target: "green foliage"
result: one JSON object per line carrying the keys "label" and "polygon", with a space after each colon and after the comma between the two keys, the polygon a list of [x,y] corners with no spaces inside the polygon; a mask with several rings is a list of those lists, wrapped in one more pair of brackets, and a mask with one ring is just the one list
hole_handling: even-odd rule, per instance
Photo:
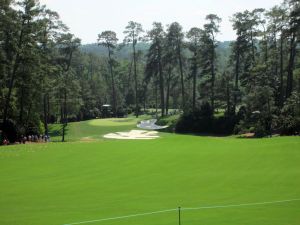
{"label": "green foliage", "polygon": [[[102,57],[106,57],[107,53],[107,49],[103,46],[99,46],[98,44],[85,44],[80,47],[80,50],[85,53],[90,53],[101,58]],[[132,46],[128,44],[117,44],[117,46],[115,54],[116,58],[120,60],[121,61],[127,60],[131,60],[132,56]],[[148,51],[149,47],[149,44],[146,42],[138,42],[136,45],[136,50],[139,51],[143,52],[144,54]]]}
{"label": "green foliage", "polygon": [[[113,116],[122,116],[134,111],[137,116],[151,107],[158,109],[162,116],[167,115],[170,108],[181,109],[189,116],[197,120],[191,113],[200,107],[202,102],[209,101],[213,111],[217,109],[225,113],[213,118],[212,127],[231,127],[232,123],[237,123],[236,132],[258,131],[255,133],[264,133],[297,134],[299,121],[295,110],[291,110],[294,92],[297,96],[300,90],[299,75],[300,62],[298,45],[299,41],[299,1],[290,0],[269,10],[259,8],[236,13],[232,18],[232,24],[237,36],[236,40],[228,42],[220,42],[216,39],[222,19],[214,14],[209,14],[203,27],[193,27],[186,33],[177,21],[167,25],[167,30],[160,22],[155,22],[152,29],[145,35],[141,23],[130,21],[124,31],[125,36],[123,44],[118,43],[115,31],[105,31],[99,34],[97,44],[80,46],[80,40],[68,32],[68,28],[60,21],[58,13],[51,11],[34,0],[21,0],[17,1],[5,1],[0,4],[0,100],[1,109],[0,113],[1,123],[10,120],[16,124],[19,134],[31,132],[29,127],[39,128],[42,122],[44,127],[38,131],[48,133],[48,123],[91,119],[101,116],[103,103],[112,105]],[[237,112],[243,105],[245,113],[241,119]],[[259,116],[254,116],[252,112],[259,112]],[[213,130],[209,125],[206,132]]]}
{"label": "green foliage", "polygon": [[176,114],[174,115],[170,115],[159,118],[159,119],[156,124],[159,125],[164,126],[168,126],[167,128],[162,131],[175,132],[176,125],[180,117],[180,114]]}
{"label": "green foliage", "polygon": [[235,126],[237,122],[237,118],[233,116],[214,116],[210,104],[207,102],[201,105],[200,109],[196,109],[196,110],[185,113],[181,116],[176,124],[176,131],[180,133],[190,133],[212,135],[229,135],[233,133]]}
{"label": "green foliage", "polygon": [[200,109],[196,109],[195,111],[186,112],[181,116],[176,125],[176,132],[183,133],[209,133],[213,130],[211,130],[213,121],[213,112],[209,103],[207,102],[201,105]]}
{"label": "green foliage", "polygon": [[[262,122],[258,122],[255,124],[254,131],[253,129],[255,136],[255,137],[260,138],[265,137],[269,134],[264,125],[262,124],[260,123]],[[251,129],[250,127],[249,131]]]}
{"label": "green foliage", "polygon": [[300,97],[299,93],[294,92],[292,95],[286,102],[281,110],[279,115],[276,121],[276,125],[277,129],[282,133],[280,134],[289,135],[299,135],[300,133]]}

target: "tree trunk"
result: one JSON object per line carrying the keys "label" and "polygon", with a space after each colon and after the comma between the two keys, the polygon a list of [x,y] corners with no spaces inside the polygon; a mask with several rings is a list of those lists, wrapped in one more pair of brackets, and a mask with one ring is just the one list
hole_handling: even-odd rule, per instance
{"label": "tree trunk", "polygon": [[283,63],[283,42],[284,40],[283,31],[281,31],[281,35],[280,48],[280,107],[282,107],[284,102],[284,83],[283,78],[284,74]]}
{"label": "tree trunk", "polygon": [[115,118],[117,115],[117,112],[116,114],[117,110],[116,101],[115,84],[114,77],[113,68],[113,64],[112,66],[113,61],[112,61],[110,48],[108,46],[109,58],[109,65],[111,77],[112,86],[112,90],[113,104],[113,110]]}
{"label": "tree trunk", "polygon": [[[28,128],[30,116],[31,114],[32,104],[32,100],[31,100],[29,104],[28,112],[27,115],[26,120],[24,124],[25,124],[25,127],[26,131],[27,131],[29,127]],[[35,94],[34,94],[31,99],[33,99],[35,98]]]}
{"label": "tree trunk", "polygon": [[127,84],[126,87],[126,96],[127,96],[132,88],[132,73],[133,61],[133,57],[132,57],[129,68],[128,75],[128,79],[126,83]]}
{"label": "tree trunk", "polygon": [[48,106],[47,108],[48,98],[48,94],[44,94],[43,104],[44,112],[44,124],[45,134],[48,135],[48,112],[47,110]]}
{"label": "tree trunk", "polygon": [[7,119],[8,114],[8,110],[10,106],[10,101],[12,93],[13,88],[14,86],[14,82],[16,77],[16,73],[19,65],[19,56],[17,56],[16,62],[15,62],[13,70],[11,76],[9,84],[8,93],[5,100],[5,103],[3,117],[3,123],[5,123]]}
{"label": "tree trunk", "polygon": [[66,141],[65,140],[65,131],[67,124],[67,91],[65,87],[64,93],[64,97],[63,110],[63,129],[62,138],[62,142]]}
{"label": "tree trunk", "polygon": [[195,111],[196,105],[196,93],[197,77],[197,55],[195,51],[194,53],[194,58],[193,73],[193,92],[192,105],[193,111]]}
{"label": "tree trunk", "polygon": [[24,86],[22,83],[21,89],[20,104],[19,119],[20,124],[24,123],[23,122],[24,105]]}
{"label": "tree trunk", "polygon": [[237,96],[239,88],[239,75],[240,54],[239,44],[238,42],[237,51],[235,70],[235,86],[234,97],[234,101],[233,105],[234,113],[236,113],[237,101]]}
{"label": "tree trunk", "polygon": [[290,97],[293,90],[293,74],[294,66],[296,51],[296,42],[295,44],[296,35],[294,32],[292,35],[290,46],[290,55],[288,69],[287,83],[286,92],[286,98],[288,98]]}
{"label": "tree trunk", "polygon": [[12,89],[13,89],[17,71],[19,66],[20,61],[20,56],[19,52],[22,46],[23,42],[24,28],[26,20],[27,19],[23,19],[22,24],[21,32],[19,38],[18,44],[18,48],[14,62],[13,67],[13,69],[11,73],[8,90],[8,93],[6,97],[5,102],[3,116],[3,123],[5,123],[7,119],[8,114],[8,110],[10,106],[10,101],[12,93]]}
{"label": "tree trunk", "polygon": [[253,64],[255,64],[255,47],[253,37],[253,32],[251,29],[251,35],[250,36],[251,40],[251,44],[252,56]]}
{"label": "tree trunk", "polygon": [[164,117],[165,113],[165,102],[164,85],[164,80],[162,68],[161,57],[161,50],[159,46],[158,51],[158,59],[159,75],[160,92],[161,100],[161,116]]}
{"label": "tree trunk", "polygon": [[227,79],[226,82],[226,99],[227,109],[227,113],[228,115],[231,114],[230,99],[230,90],[229,83],[229,79]]}
{"label": "tree trunk", "polygon": [[144,113],[146,113],[146,108],[147,94],[147,86],[145,86],[144,92],[144,96],[143,101],[144,99],[143,106],[144,110],[143,108]]}
{"label": "tree trunk", "polygon": [[68,119],[67,102],[67,86],[68,78],[68,74],[71,64],[73,53],[73,51],[70,52],[70,53],[68,62],[67,67],[64,72],[65,72],[66,75],[65,80],[64,96],[63,111],[63,127],[62,142],[66,141],[65,140],[65,131],[66,127],[68,124]]}
{"label": "tree trunk", "polygon": [[[271,74],[274,74],[277,79],[279,76],[278,70],[279,66],[278,64],[279,64],[278,46],[277,38],[276,37],[277,33],[275,32],[274,31],[273,36],[274,40],[273,47],[275,50],[275,58],[274,62],[271,62]],[[271,84],[272,88],[276,91],[275,96],[276,105],[279,106],[280,104],[280,90],[278,93],[278,88],[276,88],[272,78]],[[272,53],[271,51],[270,56],[272,59]],[[270,48],[272,47],[271,45]],[[271,48],[270,51],[272,50]],[[273,63],[273,67],[272,65]]]}
{"label": "tree trunk", "polygon": [[172,70],[170,66],[168,73],[167,87],[166,100],[166,115],[168,115],[169,107],[169,102],[170,90],[171,74],[171,70]]}
{"label": "tree trunk", "polygon": [[265,45],[265,62],[267,66],[268,64],[268,57],[269,59],[268,54],[268,42],[266,32],[264,29],[264,33]]}
{"label": "tree trunk", "polygon": [[136,117],[137,119],[139,115],[138,104],[138,95],[137,91],[138,93],[137,82],[137,74],[136,59],[136,51],[135,46],[136,42],[134,37],[133,39],[133,46],[132,44],[133,50],[133,57],[134,69],[134,73],[135,89],[135,102],[136,108],[135,106],[136,110],[135,108],[136,113]]}
{"label": "tree trunk", "polygon": [[184,82],[183,67],[182,63],[181,50],[180,43],[177,43],[177,54],[179,55],[177,55],[179,62],[180,72],[181,84],[181,88],[182,104],[181,104],[183,111],[185,108],[185,95]]}
{"label": "tree trunk", "polygon": [[48,94],[47,103],[47,110],[48,114],[47,112],[48,120],[48,121],[53,122],[51,121],[50,110],[50,98]]}
{"label": "tree trunk", "polygon": [[212,111],[214,114],[215,105],[214,107],[215,95],[214,89],[215,85],[215,64],[214,66],[215,62],[215,52],[214,41],[213,39],[212,52],[212,60],[211,73],[212,77],[211,86],[211,105]]}
{"label": "tree trunk", "polygon": [[62,96],[59,97],[61,97],[60,108],[60,123],[63,124],[64,116],[63,104],[62,100]]}
{"label": "tree trunk", "polygon": [[158,93],[157,86],[155,83],[155,107],[156,119],[158,116],[158,96],[157,91]]}

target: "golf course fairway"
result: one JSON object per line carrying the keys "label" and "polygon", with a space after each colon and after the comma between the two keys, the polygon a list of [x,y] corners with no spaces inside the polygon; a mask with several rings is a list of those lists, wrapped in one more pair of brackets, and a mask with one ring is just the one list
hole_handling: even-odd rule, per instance
{"label": "golf course fairway", "polygon": [[[182,210],[181,215],[181,225],[300,225],[300,137],[281,137],[258,139],[244,139],[233,137],[206,137],[159,133],[160,138],[153,140],[113,140],[101,138],[106,133],[134,129],[136,120],[129,121],[121,120],[111,124],[104,120],[87,121],[68,125],[67,143],[28,144],[0,147],[0,225],[55,225],[78,224],[105,225],[175,225],[179,223],[177,207],[190,208],[212,206],[206,208],[191,210]],[[174,209],[176,210],[159,213],[109,220],[102,219],[163,210]],[[81,138],[93,136],[91,142],[80,142]],[[274,202],[270,204],[250,204],[250,203]],[[235,207],[214,207],[231,205]]]}

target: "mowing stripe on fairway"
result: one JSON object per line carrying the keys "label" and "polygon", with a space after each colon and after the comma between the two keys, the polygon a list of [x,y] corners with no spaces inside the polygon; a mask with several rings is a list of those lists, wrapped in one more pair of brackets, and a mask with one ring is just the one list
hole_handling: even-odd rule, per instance
{"label": "mowing stripe on fairway", "polygon": [[[289,200],[269,201],[262,202],[250,203],[233,204],[227,205],[222,205],[206,206],[200,207],[186,208],[184,207],[180,209],[185,211],[190,210],[212,209],[223,208],[241,207],[248,206],[266,205],[269,204],[276,204],[290,202],[296,201],[300,201],[300,199],[287,199]],[[72,223],[64,224],[62,225],[74,225],[92,223],[105,221],[112,220],[123,219],[128,218],[156,214],[174,211],[177,211],[178,209],[179,208],[175,208],[173,209],[169,209],[157,211],[149,212],[144,213],[134,214],[123,216],[114,217],[99,219],[87,221],[76,222]]]}

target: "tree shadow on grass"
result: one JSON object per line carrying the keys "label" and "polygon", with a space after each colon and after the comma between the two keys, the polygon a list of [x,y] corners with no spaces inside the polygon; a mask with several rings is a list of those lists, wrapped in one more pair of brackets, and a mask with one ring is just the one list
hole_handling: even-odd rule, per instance
{"label": "tree shadow on grass", "polygon": [[274,134],[271,136],[258,137],[254,135],[249,136],[245,135],[235,134],[222,134],[204,133],[196,133],[191,132],[181,133],[172,131],[165,129],[164,130],[160,130],[160,132],[165,133],[171,133],[181,135],[195,136],[204,137],[230,137],[239,139],[252,140],[271,138],[280,137],[280,135],[276,134]]}
{"label": "tree shadow on grass", "polygon": [[[54,125],[49,127],[49,135],[52,143],[53,142],[61,142],[63,130],[63,125],[61,124],[56,124]],[[67,136],[69,130],[68,125],[65,129],[65,136]]]}

